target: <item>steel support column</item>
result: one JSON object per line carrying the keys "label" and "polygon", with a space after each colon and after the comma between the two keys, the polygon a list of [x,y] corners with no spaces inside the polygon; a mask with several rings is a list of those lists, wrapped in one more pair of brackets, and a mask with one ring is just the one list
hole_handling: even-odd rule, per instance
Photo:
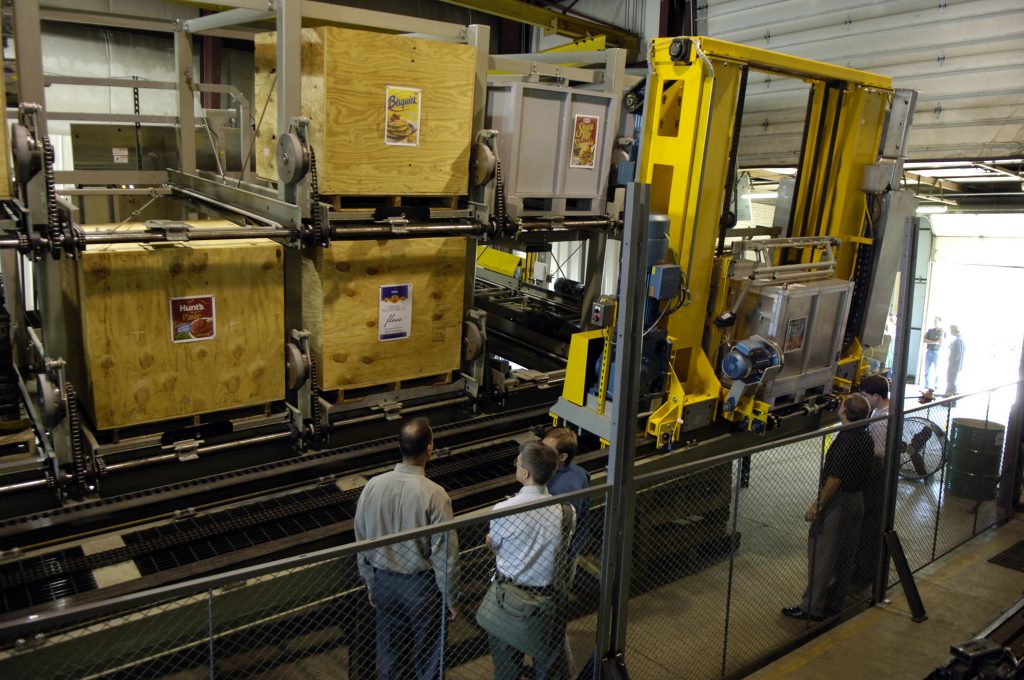
{"label": "steel support column", "polygon": [[[486,118],[487,84],[490,51],[490,27],[486,25],[474,24],[467,27],[466,44],[476,47],[476,55],[472,128],[472,140],[476,141],[478,132],[484,128]],[[463,314],[467,315],[474,305],[475,283],[476,239],[466,239],[466,275],[464,287]]]}
{"label": "steel support column", "polygon": [[[912,312],[915,281],[913,274],[915,265],[920,218],[909,217],[905,219],[898,308],[898,321],[890,390],[890,411],[887,427],[883,527],[883,533],[893,532],[895,524],[895,506],[898,499],[900,456],[898,445],[902,440],[905,404],[906,368],[910,343],[910,321]],[[876,602],[883,600],[888,584],[890,551],[887,543],[883,542],[872,595]]]}
{"label": "steel support column", "polygon": [[194,82],[192,35],[184,30],[183,24],[179,24],[176,28],[174,35],[176,70],[178,85],[179,160],[182,172],[194,174],[196,170],[195,107],[193,90]]}
{"label": "steel support column", "polygon": [[611,438],[609,447],[608,480],[612,487],[605,515],[605,539],[602,553],[600,603],[597,638],[600,661],[617,657],[624,652],[628,618],[635,491],[633,473],[636,445],[644,299],[643,274],[646,258],[650,192],[650,185],[631,183],[627,186],[624,231],[622,239],[613,377],[615,388],[615,398],[611,405]]}

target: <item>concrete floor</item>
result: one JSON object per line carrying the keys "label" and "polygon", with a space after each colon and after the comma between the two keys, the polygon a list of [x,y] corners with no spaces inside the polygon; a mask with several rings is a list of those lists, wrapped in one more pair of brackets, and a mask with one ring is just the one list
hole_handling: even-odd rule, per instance
{"label": "concrete floor", "polygon": [[1002,527],[984,532],[972,541],[918,572],[916,579],[928,616],[926,622],[912,622],[907,602],[900,591],[893,591],[890,603],[877,606],[844,623],[749,677],[759,680],[779,678],[842,680],[846,678],[884,677],[889,678],[923,678],[947,658],[950,644],[967,640],[990,623],[1019,599],[1024,591],[1024,573],[989,563],[988,559],[1024,538],[1024,519],[1015,519]]}
{"label": "concrete floor", "polygon": [[[749,487],[740,489],[735,515],[740,541],[734,560],[723,559],[697,572],[654,587],[631,599],[626,650],[632,678],[715,678],[734,673],[807,632],[811,625],[781,617],[780,608],[797,604],[806,583],[807,524],[802,516],[817,488],[821,443],[820,438],[754,454]],[[994,502],[977,503],[945,494],[941,473],[927,483],[902,481],[898,485],[896,527],[912,570],[916,570],[956,548],[997,521]],[[933,639],[938,650],[928,662],[933,666],[941,661],[950,643],[963,639],[1016,600],[1024,583],[1024,574],[985,563],[988,567],[1009,573],[1002,575],[1013,591],[996,598],[996,609],[981,607],[977,624]],[[946,407],[936,407],[915,413],[946,427],[947,420],[963,416],[1005,421],[1007,409],[984,398],[965,399],[948,414]],[[584,645],[594,624],[588,618],[575,621],[569,636],[580,641],[577,654],[587,654]],[[934,566],[921,572],[923,597],[928,606]],[[991,549],[978,538],[983,562],[1001,549]],[[949,618],[974,609],[973,605],[950,609]],[[1014,523],[1005,533],[1024,533],[1023,527]],[[864,637],[857,642],[862,653],[871,646]],[[805,677],[822,677],[820,668]],[[874,610],[855,619],[878,616]],[[937,608],[933,619],[943,619]]]}
{"label": "concrete floor", "polygon": [[[753,455],[749,487],[737,489],[733,481],[727,527],[739,533],[739,545],[732,558],[720,548],[696,565],[680,554],[634,573],[637,585],[630,603],[626,654],[632,678],[659,680],[663,678],[708,679],[734,673],[809,632],[811,624],[782,617],[781,607],[797,604],[806,582],[807,525],[802,515],[816,491],[822,448],[820,437]],[[916,573],[929,620],[915,625],[899,590],[892,591],[892,602],[871,608],[752,676],[762,678],[923,677],[947,657],[949,645],[967,639],[1017,600],[1024,588],[1024,573],[989,564],[985,560],[1024,537],[1024,520],[1015,521],[995,531],[985,531],[996,521],[994,502],[979,504],[944,494],[941,478],[928,483],[900,481],[896,525],[911,567],[916,569],[949,552],[954,552]],[[678,509],[691,503],[671,483],[648,487],[647,511],[662,518],[638,517],[638,525],[656,523],[635,536],[671,552],[691,517],[678,517]],[[260,677],[311,678],[344,676],[346,648],[326,646],[322,653],[302,654],[283,664],[267,660],[269,670]],[[976,399],[962,401],[952,413],[937,407],[917,414],[945,427],[948,419],[964,416],[1004,420],[1007,409],[996,400]],[[597,614],[576,615],[566,631],[575,658],[581,666],[593,649]],[[493,669],[483,639],[468,662],[448,667],[446,677],[461,680],[493,678]],[[452,627],[452,640],[475,636],[471,611]],[[489,569],[470,570],[462,576],[483,588],[489,577]],[[218,659],[219,671],[230,672],[233,659]],[[732,479],[736,480],[737,464],[729,464]],[[252,667],[253,658],[244,658],[239,665]]]}

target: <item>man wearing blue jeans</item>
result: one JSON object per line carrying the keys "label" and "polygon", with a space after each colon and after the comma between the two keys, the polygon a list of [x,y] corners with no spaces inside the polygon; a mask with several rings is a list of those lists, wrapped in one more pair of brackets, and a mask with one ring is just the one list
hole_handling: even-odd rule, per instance
{"label": "man wearing blue jeans", "polygon": [[[436,533],[426,537],[404,541],[358,553],[357,564],[371,604],[376,610],[376,640],[378,676],[383,680],[395,680],[415,677],[419,680],[437,680],[443,677],[441,662],[447,617],[443,607],[446,602],[452,619],[457,615],[456,596],[458,577],[458,545],[456,531]],[[453,516],[450,498],[443,488],[425,477],[425,468],[433,453],[433,438],[429,423],[425,418],[416,418],[404,424],[398,437],[402,460],[392,471],[371,478],[360,495],[354,520],[354,529],[357,540],[366,540],[449,521]]]}
{"label": "man wearing blue jeans", "polygon": [[941,325],[941,317],[935,317],[933,327],[927,330],[924,337],[925,351],[925,388],[932,390],[937,389],[937,383],[938,363],[939,353],[944,336],[944,331]]}

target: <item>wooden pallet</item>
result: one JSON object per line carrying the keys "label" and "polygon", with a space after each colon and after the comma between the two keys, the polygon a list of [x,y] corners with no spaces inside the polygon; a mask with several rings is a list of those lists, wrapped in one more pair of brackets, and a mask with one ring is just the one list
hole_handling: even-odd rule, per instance
{"label": "wooden pallet", "polygon": [[25,429],[12,432],[4,432],[0,433],[0,460],[7,460],[26,457],[35,457],[36,453],[36,437],[33,429],[26,422],[24,425]]}
{"label": "wooden pallet", "polygon": [[351,196],[347,195],[320,195],[321,202],[330,204],[337,211],[356,211],[375,210],[379,208],[390,208],[406,206],[453,210],[458,208],[459,196],[450,195],[438,196],[430,196],[360,195]]}
{"label": "wooden pallet", "polygon": [[[267,402],[261,404],[176,418],[153,423],[145,423],[117,428],[101,429],[92,429],[93,436],[100,445],[115,444],[138,437],[147,437],[172,432],[180,432],[206,428],[230,430],[230,421],[272,415],[282,402]],[[88,414],[83,413],[89,426],[95,428]]]}
{"label": "wooden pallet", "polygon": [[438,386],[450,384],[453,380],[454,372],[445,372],[420,378],[407,380],[389,382],[373,385],[347,389],[338,389],[324,392],[320,395],[327,401],[334,404],[344,403],[361,400],[378,394],[412,388]]}

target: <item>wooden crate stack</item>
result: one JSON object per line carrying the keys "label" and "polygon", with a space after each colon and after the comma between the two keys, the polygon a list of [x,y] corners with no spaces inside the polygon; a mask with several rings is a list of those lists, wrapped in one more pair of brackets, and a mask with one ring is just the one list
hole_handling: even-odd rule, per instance
{"label": "wooden crate stack", "polygon": [[[108,430],[260,405],[284,399],[284,306],[282,245],[263,239],[168,244],[155,246],[124,244],[89,247],[78,261],[62,259],[62,282],[70,350],[68,373],[85,409],[97,429]],[[198,341],[184,341],[176,332],[170,300],[207,295],[213,298],[213,316]],[[124,231],[144,228],[140,223],[117,226]],[[199,222],[197,226],[234,226],[223,222]]]}
{"label": "wooden crate stack", "polygon": [[[301,115],[309,119],[309,138],[317,160],[320,194],[344,196],[458,196],[467,194],[469,153],[471,143],[476,47],[334,27],[321,27],[302,30],[302,88]],[[268,111],[257,131],[256,150],[258,176],[276,179],[276,32],[256,35],[256,109]],[[406,139],[388,139],[388,123],[393,112],[388,107],[389,87],[418,91],[418,129],[406,129]]]}

